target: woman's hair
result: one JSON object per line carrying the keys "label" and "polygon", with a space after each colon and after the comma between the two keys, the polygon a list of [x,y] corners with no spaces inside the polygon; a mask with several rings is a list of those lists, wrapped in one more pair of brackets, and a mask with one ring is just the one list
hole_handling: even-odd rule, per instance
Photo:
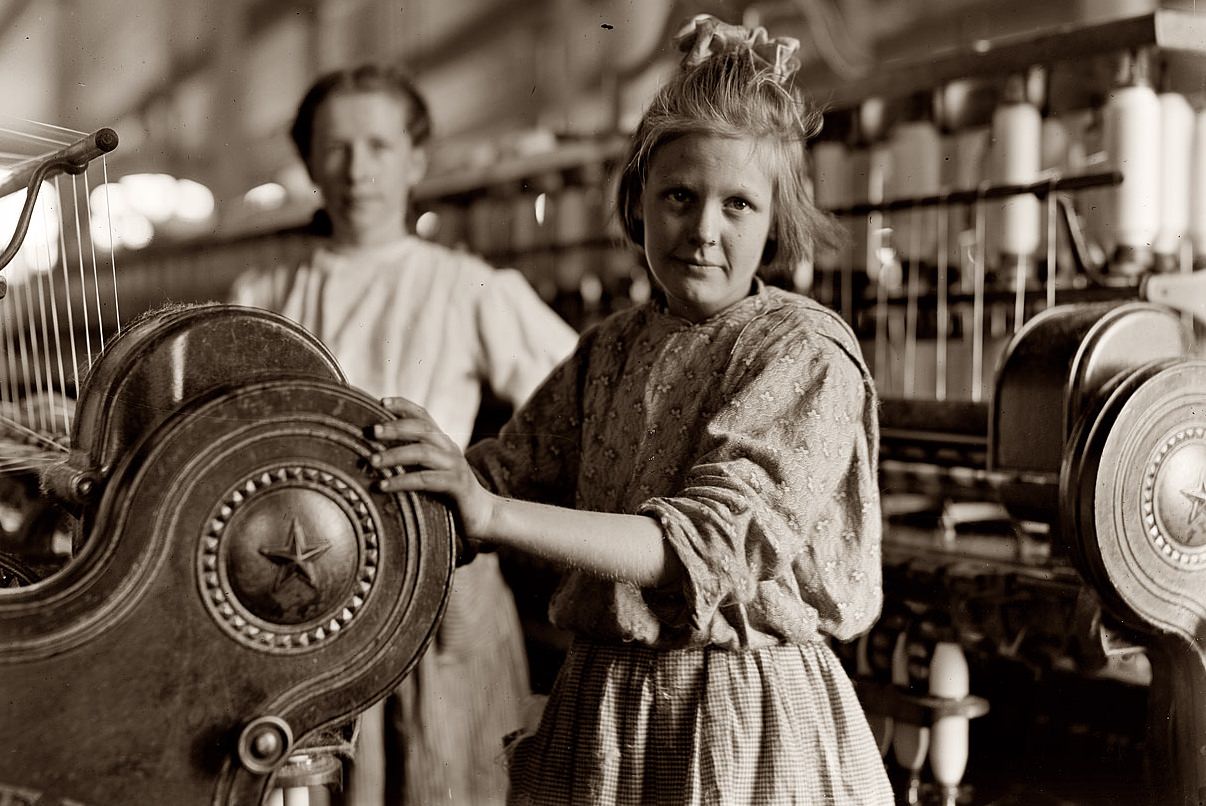
{"label": "woman's hair", "polygon": [[[782,284],[791,277],[799,261],[811,256],[814,242],[837,244],[839,226],[813,203],[808,186],[805,142],[820,131],[822,112],[789,86],[794,46],[784,53],[783,40],[767,41],[764,29],[751,32],[701,15],[677,37],[686,55],[682,68],[655,96],[632,138],[617,185],[617,210],[624,234],[633,245],[643,249],[644,229],[640,205],[654,151],[669,141],[691,134],[727,137],[751,137],[759,140],[759,154],[774,182],[772,225],[760,272],[771,283]],[[763,56],[768,46],[779,51],[772,62]]]}
{"label": "woman's hair", "polygon": [[380,92],[397,97],[403,104],[406,114],[406,124],[413,146],[422,146],[430,137],[431,121],[427,103],[409,76],[401,70],[392,66],[376,64],[364,64],[331,72],[318,78],[300,101],[290,132],[291,137],[303,162],[309,164],[315,117],[320,106],[333,95],[358,92]]}

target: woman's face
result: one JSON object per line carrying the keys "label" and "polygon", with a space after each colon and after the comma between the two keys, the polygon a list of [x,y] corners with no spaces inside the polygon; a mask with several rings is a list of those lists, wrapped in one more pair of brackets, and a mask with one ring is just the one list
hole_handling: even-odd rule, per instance
{"label": "woman's face", "polygon": [[755,138],[692,134],[666,142],[653,152],[641,201],[646,256],[655,281],[664,292],[670,311],[691,321],[700,321],[721,311],[748,295],[771,228],[774,184]]}
{"label": "woman's face", "polygon": [[384,243],[402,236],[406,230],[406,212],[411,188],[422,176],[425,166],[424,152],[414,147],[407,126],[407,110],[402,100],[384,91],[351,91],[333,94],[319,106],[314,119],[314,132],[308,166],[313,179],[323,193],[325,208],[331,219],[335,239],[340,242],[366,246]]}

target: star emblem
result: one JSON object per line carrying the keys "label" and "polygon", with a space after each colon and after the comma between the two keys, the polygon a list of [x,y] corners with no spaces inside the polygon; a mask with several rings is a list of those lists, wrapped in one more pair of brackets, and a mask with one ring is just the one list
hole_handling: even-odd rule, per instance
{"label": "star emblem", "polygon": [[1206,473],[1199,477],[1198,487],[1182,490],[1180,493],[1191,501],[1191,509],[1188,520],[1192,524],[1196,519],[1206,505]]}
{"label": "star emblem", "polygon": [[260,548],[260,554],[277,566],[277,573],[272,592],[277,593],[290,579],[297,577],[310,587],[316,589],[312,562],[331,548],[329,543],[321,541],[313,545],[308,545],[308,538],[298,519],[294,518],[291,524],[287,545],[273,547]]}

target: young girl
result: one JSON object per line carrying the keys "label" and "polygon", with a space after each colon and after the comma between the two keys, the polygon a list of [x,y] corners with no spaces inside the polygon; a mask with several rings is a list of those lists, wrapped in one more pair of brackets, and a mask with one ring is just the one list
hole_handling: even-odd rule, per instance
{"label": "young girl", "polygon": [[680,36],[685,66],[657,96],[635,134],[617,200],[627,235],[643,252],[659,293],[651,303],[619,313],[582,335],[575,354],[553,372],[497,439],[480,443],[464,457],[418,405],[397,398],[386,402],[398,420],[376,426],[377,437],[387,444],[374,463],[406,469],[382,482],[383,489],[436,491],[453,499],[466,537],[535,553],[567,569],[550,608],[553,621],[576,635],[536,733],[511,746],[511,802],[523,804],[609,803],[892,804],[885,771],[857,698],[824,636],[848,639],[872,625],[881,604],[875,395],[853,335],[836,315],[802,297],[767,286],[757,275],[790,272],[823,222],[807,196],[803,145],[819,120],[787,88],[796,43],[699,17]]}

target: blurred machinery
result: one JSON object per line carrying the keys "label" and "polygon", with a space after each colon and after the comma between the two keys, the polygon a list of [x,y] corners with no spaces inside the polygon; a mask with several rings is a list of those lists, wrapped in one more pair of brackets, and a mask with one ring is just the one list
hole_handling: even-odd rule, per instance
{"label": "blurred machinery", "polygon": [[[813,146],[817,200],[845,220],[853,236],[847,250],[817,253],[814,292],[847,316],[860,335],[882,396],[881,478],[885,509],[885,614],[875,629],[847,654],[889,763],[900,774],[899,798],[908,803],[983,799],[959,788],[973,744],[967,719],[985,714],[1014,730],[1015,747],[998,737],[980,752],[1025,759],[1007,775],[1031,778],[1028,802],[1044,794],[1040,778],[1064,779],[1047,796],[1077,803],[1132,802],[1195,804],[1206,802],[1206,374],[1199,337],[1206,314],[1206,249],[1206,116],[1194,110],[1206,53],[1206,21],[1192,13],[1159,13],[969,47],[915,64],[890,66],[868,81],[836,88],[823,139]],[[1120,791],[1108,768],[1049,770],[1015,743],[1041,745],[1041,724],[1062,721],[1062,735],[1091,734],[1081,752],[1112,753],[1129,780]],[[1066,699],[1042,697],[1042,687],[1078,690]]]}

